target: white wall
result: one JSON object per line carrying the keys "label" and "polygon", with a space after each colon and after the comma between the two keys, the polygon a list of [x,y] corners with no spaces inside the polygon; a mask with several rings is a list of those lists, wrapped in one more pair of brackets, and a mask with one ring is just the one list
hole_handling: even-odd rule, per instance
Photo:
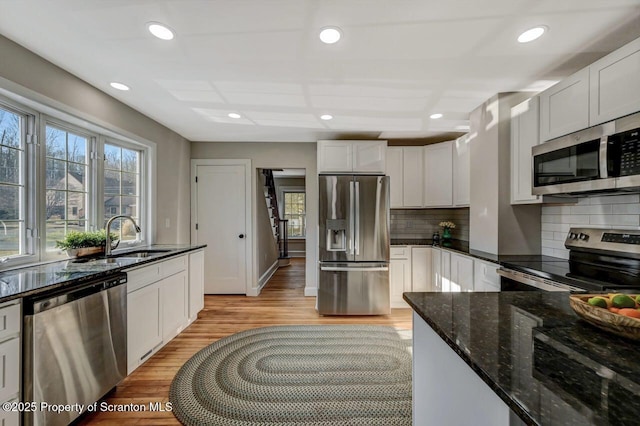
{"label": "white wall", "polygon": [[556,257],[569,258],[569,251],[563,245],[570,227],[581,227],[640,230],[640,194],[628,194],[628,195],[600,196],[581,198],[576,204],[556,205],[547,205],[542,207],[541,223],[542,254]]}
{"label": "white wall", "polygon": [[[314,297],[317,293],[317,234],[318,212],[318,189],[317,172],[316,157],[316,143],[284,143],[192,142],[191,147],[191,159],[251,159],[253,189],[252,190],[252,199],[256,200],[256,191],[263,191],[256,187],[256,168],[302,168],[306,170],[305,190],[307,195],[307,236],[305,278],[305,295]],[[257,273],[258,267],[256,260],[260,257],[254,244],[254,277],[260,277]],[[255,204],[252,208],[252,215],[255,226],[256,210]]]}

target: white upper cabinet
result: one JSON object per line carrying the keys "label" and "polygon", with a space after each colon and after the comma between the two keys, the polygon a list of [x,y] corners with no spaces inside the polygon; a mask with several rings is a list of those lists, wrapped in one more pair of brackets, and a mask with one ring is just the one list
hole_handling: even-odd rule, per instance
{"label": "white upper cabinet", "polygon": [[403,147],[387,147],[386,170],[386,175],[389,176],[390,182],[390,208],[403,208]]}
{"label": "white upper cabinet", "polygon": [[540,143],[549,140],[589,127],[589,68],[585,68],[558,83],[540,94]]}
{"label": "white upper cabinet", "polygon": [[468,135],[463,135],[454,142],[453,151],[453,206],[468,206],[470,202],[470,148],[469,144],[470,140]]}
{"label": "white upper cabinet", "polygon": [[386,169],[385,165],[386,159],[386,141],[339,141],[323,140],[318,142],[317,148],[318,156],[318,173],[367,173],[384,174]]}
{"label": "white upper cabinet", "polygon": [[451,141],[424,146],[424,207],[444,207],[453,205],[453,145],[455,141]]}
{"label": "white upper cabinet", "polygon": [[640,39],[635,40],[589,66],[590,80],[590,126],[599,124],[630,114],[640,111]]}
{"label": "white upper cabinet", "polygon": [[533,97],[511,108],[511,204],[532,204],[542,202],[541,197],[532,194],[532,147],[539,143],[539,97]]}
{"label": "white upper cabinet", "polygon": [[421,146],[414,147],[387,147],[387,169],[386,173],[390,178],[390,204],[391,208],[418,208],[423,206],[423,155]]}
{"label": "white upper cabinet", "polygon": [[423,207],[423,147],[405,147],[403,150],[403,207]]}

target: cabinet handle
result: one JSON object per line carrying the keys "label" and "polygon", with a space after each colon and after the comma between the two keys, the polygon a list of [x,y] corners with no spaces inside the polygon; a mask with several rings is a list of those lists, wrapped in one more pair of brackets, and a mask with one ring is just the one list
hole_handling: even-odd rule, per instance
{"label": "cabinet handle", "polygon": [[141,361],[143,360],[150,355],[153,351],[153,349],[151,349],[141,357],[140,360]]}

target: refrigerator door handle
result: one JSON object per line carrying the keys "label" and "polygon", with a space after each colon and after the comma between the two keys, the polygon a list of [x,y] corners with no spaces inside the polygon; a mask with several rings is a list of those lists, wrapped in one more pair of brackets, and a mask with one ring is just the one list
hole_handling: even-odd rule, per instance
{"label": "refrigerator door handle", "polygon": [[354,184],[355,184],[355,231],[354,235],[355,247],[355,254],[358,255],[360,254],[359,246],[360,238],[360,184],[357,180]]}
{"label": "refrigerator door handle", "polygon": [[331,266],[321,266],[321,271],[325,271],[348,272],[366,272],[385,271],[385,272],[389,270],[388,266],[363,267],[353,267]]}
{"label": "refrigerator door handle", "polygon": [[349,185],[349,222],[348,243],[348,254],[354,254],[354,241],[353,237],[354,233],[353,231],[354,227],[354,182],[350,180]]}

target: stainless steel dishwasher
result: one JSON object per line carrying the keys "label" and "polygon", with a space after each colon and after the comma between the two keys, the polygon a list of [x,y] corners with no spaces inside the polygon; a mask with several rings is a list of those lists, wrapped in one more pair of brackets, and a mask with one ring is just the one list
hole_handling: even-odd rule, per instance
{"label": "stainless steel dishwasher", "polygon": [[[127,273],[120,273],[70,289],[56,290],[24,299],[24,370],[23,385],[25,402],[37,402],[37,411],[24,413],[24,425],[67,425],[85,411],[87,406],[98,400],[119,383],[127,375],[126,287]],[[70,409],[59,412],[43,409],[43,403],[54,405],[71,405]]]}

